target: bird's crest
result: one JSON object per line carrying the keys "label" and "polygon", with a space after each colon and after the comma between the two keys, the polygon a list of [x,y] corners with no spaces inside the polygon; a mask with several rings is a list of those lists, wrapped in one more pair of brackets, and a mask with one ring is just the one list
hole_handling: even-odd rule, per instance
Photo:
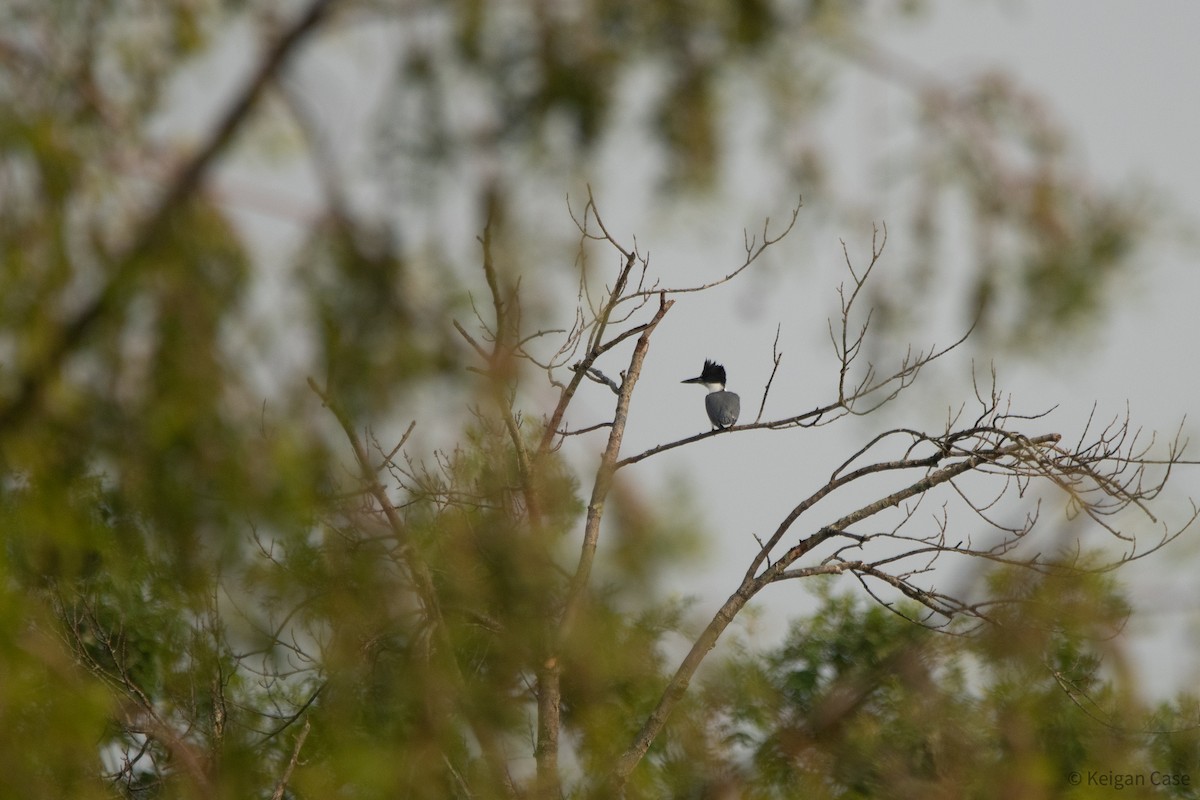
{"label": "bird's crest", "polygon": [[726,384],[726,372],[723,366],[711,360],[705,360],[701,375],[702,381],[706,383],[715,383]]}

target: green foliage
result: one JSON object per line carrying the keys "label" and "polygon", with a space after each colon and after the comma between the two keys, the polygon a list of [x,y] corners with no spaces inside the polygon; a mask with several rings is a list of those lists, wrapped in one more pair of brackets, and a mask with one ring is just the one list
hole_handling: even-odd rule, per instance
{"label": "green foliage", "polygon": [[[591,485],[543,440],[542,407],[522,416],[521,371],[504,359],[521,333],[516,291],[497,291],[497,332],[464,354],[446,320],[465,292],[456,280],[416,275],[422,254],[394,229],[354,217],[334,185],[283,278],[295,301],[267,323],[284,327],[290,366],[258,335],[264,265],[254,264],[218,195],[203,184],[212,160],[187,183],[188,154],[165,147],[155,130],[169,83],[230,26],[276,10],[274,3],[10,2],[0,6],[0,613],[0,783],[6,797],[268,797],[279,787],[293,797],[498,797],[530,782],[542,688],[561,677],[562,767],[567,793],[602,793],[606,774],[660,697],[680,641],[694,637],[685,603],[656,595],[655,577],[695,551],[700,525],[671,504],[650,507],[630,482],[607,484],[606,546],[583,593],[572,578]],[[967,647],[830,594],[821,616],[797,624],[780,651],[742,654],[710,670],[702,694],[688,696],[629,787],[637,796],[696,795],[736,782],[755,795],[988,795],[1005,764],[1044,791],[1059,790],[1064,770],[1091,757],[1135,765],[1075,702],[1083,696],[1105,708],[1128,701],[1096,672],[1102,660],[1076,631],[1097,607],[1101,627],[1121,613],[1121,602],[1088,582],[1054,590],[997,582],[995,591],[1020,593],[1024,607],[1057,609],[1030,633],[1015,619]],[[829,65],[808,56],[808,36],[834,41],[860,24],[864,6],[831,3],[701,2],[413,3],[396,13],[429,21],[432,33],[404,46],[379,166],[451,172],[487,153],[583,164],[604,146],[626,81],[637,67],[661,72],[646,124],[667,159],[668,186],[714,186],[725,158],[730,81],[763,74],[770,97],[788,99],[780,125],[817,112]],[[1018,252],[1029,293],[1057,311],[1095,312],[1091,265],[1115,271],[1129,249],[1139,221],[1102,198],[1076,202],[1067,182],[1049,182],[1044,193],[992,210],[1022,237],[1054,231],[1054,248]],[[371,432],[404,417],[417,392],[434,399],[455,445],[420,458]],[[485,188],[513,263],[526,264],[511,174]],[[463,132],[456,98],[467,85],[496,116],[496,130]],[[1156,739],[1155,758],[1179,770],[1197,751],[1192,738]],[[968,151],[949,174],[982,198],[1001,176],[977,173]],[[257,92],[230,126],[237,133],[264,112]],[[424,182],[401,170],[401,191],[427,201]],[[1195,713],[1184,701],[1158,712],[1165,726]],[[277,67],[258,90],[290,81]],[[379,13],[366,2],[345,15]]]}
{"label": "green foliage", "polygon": [[[646,179],[671,197],[734,183],[724,168],[742,155],[731,148],[747,119],[766,109],[764,128],[753,139],[754,154],[779,179],[774,191],[800,192],[820,210],[862,214],[861,199],[843,196],[827,179],[844,154],[809,133],[831,109],[842,73],[865,71],[887,83],[910,114],[912,140],[878,155],[887,164],[902,164],[889,191],[912,213],[888,223],[914,246],[909,267],[877,286],[878,324],[900,328],[921,323],[920,309],[931,292],[946,292],[947,276],[971,273],[956,307],[988,342],[1034,352],[1041,343],[1089,329],[1107,307],[1115,279],[1132,265],[1139,241],[1153,229],[1153,206],[1147,193],[1102,187],[1076,165],[1069,136],[1052,110],[1009,75],[989,70],[941,80],[871,43],[880,27],[908,25],[921,3],[751,2],[732,0],[586,2],[552,8],[531,0],[502,4],[462,1],[416,3],[410,13],[424,23],[423,36],[400,53],[400,79],[390,85],[381,131],[382,168],[409,191],[437,203],[439,187],[461,188],[460,168],[481,155],[510,160],[516,174],[490,177],[476,202],[489,192],[518,207],[523,179],[536,174],[557,187],[567,175],[597,180],[590,168],[608,153],[630,147],[611,137],[625,110],[636,108],[630,141],[649,144],[662,157],[658,172]],[[960,208],[970,219],[970,245],[947,260],[947,243],[957,238],[942,222]],[[547,237],[539,215],[513,223],[523,234]],[[462,114],[462,96],[479,99],[474,114]]]}
{"label": "green foliage", "polygon": [[[790,797],[801,791],[813,797],[1088,797],[1109,795],[1070,776],[1094,773],[1182,775],[1194,769],[1195,702],[1184,698],[1147,716],[1125,692],[1119,652],[1112,644],[1112,626],[1121,615],[1125,602],[1111,581],[1095,575],[1050,576],[1004,571],[991,576],[998,597],[1012,591],[1022,596],[1021,604],[1002,607],[1001,617],[978,636],[948,636],[932,632],[878,606],[868,606],[854,596],[821,590],[822,605],[812,617],[795,621],[782,645],[764,653],[743,650],[706,675],[703,698],[729,752],[740,756],[725,770],[736,777],[746,797]],[[1132,796],[1162,796],[1149,783],[1128,789]],[[900,606],[896,609],[911,616],[918,608]]]}

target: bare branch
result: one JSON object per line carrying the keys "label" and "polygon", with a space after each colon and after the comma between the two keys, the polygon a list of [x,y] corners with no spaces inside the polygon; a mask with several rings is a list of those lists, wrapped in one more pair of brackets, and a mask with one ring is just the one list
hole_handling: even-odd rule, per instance
{"label": "bare branch", "polygon": [[782,354],[778,348],[781,325],[777,325],[777,329],[772,348],[772,358],[773,366],[772,371],[764,388],[758,412],[755,419],[755,423],[760,422],[763,414],[768,396],[782,358]]}
{"label": "bare branch", "polygon": [[583,369],[587,377],[594,382],[606,385],[611,389],[613,393],[619,396],[621,391],[621,386],[615,381],[607,376],[601,371],[593,366],[584,370],[581,365],[576,365],[572,368],[577,371]]}
{"label": "bare branch", "polygon": [[723,276],[705,283],[692,286],[661,289],[657,288],[630,293],[629,299],[655,294],[660,291],[669,294],[684,294],[704,291],[732,281],[753,264],[767,250],[788,236],[794,228],[804,201],[800,196],[791,212],[790,220],[781,232],[773,236],[769,233],[770,221],[769,217],[764,221],[761,240],[744,232],[745,244],[745,257],[742,263],[730,272]]}

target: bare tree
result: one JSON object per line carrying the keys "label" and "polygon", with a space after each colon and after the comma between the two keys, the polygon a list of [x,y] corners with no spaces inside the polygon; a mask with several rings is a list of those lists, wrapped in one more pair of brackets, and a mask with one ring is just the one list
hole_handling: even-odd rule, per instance
{"label": "bare tree", "polygon": [[[828,481],[797,503],[758,548],[739,583],[692,644],[630,742],[612,760],[606,786],[619,793],[666,724],[716,640],[751,600],[772,584],[824,574],[851,574],[874,599],[890,608],[898,594],[915,600],[926,612],[915,623],[964,632],[963,622],[988,625],[991,609],[1014,598],[977,597],[945,588],[937,568],[954,559],[974,559],[1038,572],[1105,571],[1151,554],[1181,534],[1199,513],[1195,505],[1184,524],[1169,528],[1148,509],[1183,452],[1179,437],[1168,444],[1165,457],[1155,460],[1126,417],[1096,431],[1090,422],[1077,442],[1067,445],[1059,433],[1026,434],[1021,429],[1045,415],[1016,415],[997,389],[993,374],[990,383],[977,381],[975,396],[934,433],[899,427],[878,434],[831,471]],[[925,367],[963,342],[900,354],[896,365],[886,370],[861,362],[870,331],[870,314],[859,314],[858,303],[885,250],[886,228],[875,231],[869,263],[858,268],[846,254],[847,283],[840,289],[839,319],[829,327],[838,363],[836,393],[827,403],[808,411],[764,419],[764,410],[781,356],[776,345],[773,370],[753,421],[672,441],[632,454],[622,454],[624,431],[642,367],[656,329],[677,300],[737,278],[793,227],[799,205],[782,233],[772,233],[769,220],[758,236],[746,236],[744,261],[720,278],[692,286],[666,287],[651,279],[648,261],[636,248],[621,244],[607,229],[591,196],[576,220],[581,236],[578,306],[568,331],[523,332],[517,284],[507,284],[495,262],[489,232],[481,238],[483,270],[491,297],[490,315],[477,335],[454,323],[476,355],[517,466],[520,518],[526,535],[539,536],[547,501],[541,472],[566,437],[606,433],[603,455],[590,482],[577,562],[559,573],[563,584],[545,610],[530,688],[536,710],[537,796],[561,796],[563,644],[585,610],[607,499],[618,473],[664,452],[717,436],[735,436],[751,430],[815,427],[875,411],[909,387]],[[1107,533],[1123,548],[1110,562],[1100,564],[1064,557],[1041,522],[1037,495],[1045,486],[1067,494],[1072,511]],[[517,409],[515,385],[523,363],[539,369],[558,393],[557,402],[537,427]],[[896,487],[828,523],[809,525],[810,511],[828,496],[860,491],[866,477],[894,476]],[[585,380],[609,388],[617,399],[611,420],[572,430],[565,426],[569,411]],[[404,519],[374,477],[377,466],[346,420],[342,419],[371,495],[398,540],[404,536]],[[437,594],[419,561],[408,562],[437,649],[446,647]],[[611,248],[618,262],[615,276],[598,291],[589,273],[587,251],[594,242]],[[615,378],[600,366],[617,345],[636,337],[634,350]],[[927,517],[917,514],[920,502],[941,489],[960,502],[944,504]],[[1018,524],[1000,521],[1002,502],[1014,498],[1025,506]],[[554,335],[561,339],[550,357],[537,355],[532,344]],[[1131,530],[1149,526],[1160,530],[1148,544]],[[411,493],[417,483],[410,469],[402,487]],[[1141,523],[1120,516],[1129,509],[1141,514]],[[445,661],[453,666],[462,655],[448,654]],[[479,740],[485,754],[491,751],[486,738]],[[499,758],[489,758],[499,775]]]}
{"label": "bare tree", "polygon": [[[171,627],[186,660],[147,668],[145,638],[172,618],[164,608],[149,626],[116,614],[89,588],[54,595],[63,638],[85,668],[107,684],[123,706],[109,778],[128,795],[181,779],[198,796],[227,781],[221,753],[242,746],[264,754],[259,775],[282,798],[298,784],[318,793],[340,766],[329,750],[344,739],[348,753],[378,741],[370,715],[413,727],[396,758],[430,796],[564,796],[564,775],[575,774],[580,744],[579,717],[603,702],[612,682],[580,690],[590,666],[579,655],[606,610],[594,577],[606,513],[621,477],[657,455],[719,436],[822,426],[875,412],[910,387],[925,367],[962,343],[901,352],[887,369],[865,362],[872,315],[860,310],[865,287],[882,261],[887,229],[877,229],[865,267],[845,255],[846,279],[829,333],[836,364],[829,401],[808,411],[765,412],[784,355],[773,345],[773,367],[751,421],[624,453],[626,422],[654,332],[677,301],[738,278],[794,227],[799,204],[781,230],[746,234],[744,258],[724,275],[692,286],[666,287],[653,279],[647,257],[610,234],[591,195],[575,219],[580,233],[578,302],[570,329],[525,331],[518,282],[499,264],[491,227],[480,238],[482,270],[490,301],[476,332],[455,321],[480,388],[469,443],[426,460],[409,455],[414,421],[395,442],[385,446],[346,409],[334,380],[308,383],[339,424],[353,462],[345,488],[328,497],[316,540],[307,529],[251,536],[262,569],[280,582],[249,575],[237,590],[219,575],[192,614],[199,623]],[[828,479],[796,503],[759,544],[740,579],[673,670],[656,667],[638,673],[642,688],[615,738],[589,749],[582,788],[619,795],[681,704],[696,673],[728,626],[768,585],[821,575],[851,575],[873,599],[922,626],[961,635],[992,624],[1019,596],[996,596],[953,581],[945,567],[959,561],[1059,576],[1098,574],[1155,552],[1187,530],[1200,509],[1172,528],[1149,508],[1184,453],[1178,435],[1159,457],[1126,417],[1102,426],[1090,420],[1072,445],[1059,433],[1027,430],[1045,424],[1045,414],[1016,414],[991,375],[976,379],[974,395],[933,432],[900,426],[878,433],[831,470]],[[601,460],[585,482],[571,472],[558,452],[569,438],[604,436]],[[572,404],[591,385],[615,395],[613,415],[600,423],[569,427]],[[521,380],[541,375],[555,400],[537,416],[522,410]],[[1104,532],[1117,547],[1109,561],[1098,562],[1079,545],[1085,531]],[[1064,495],[1077,522],[1065,539],[1060,516],[1040,513],[1052,491]],[[615,256],[616,271],[599,289],[589,264],[597,245]],[[820,522],[818,505],[835,495],[852,500],[851,510]],[[633,350],[617,371],[606,364],[626,341]],[[532,754],[532,774],[511,762]],[[310,766],[305,750],[323,753]]]}

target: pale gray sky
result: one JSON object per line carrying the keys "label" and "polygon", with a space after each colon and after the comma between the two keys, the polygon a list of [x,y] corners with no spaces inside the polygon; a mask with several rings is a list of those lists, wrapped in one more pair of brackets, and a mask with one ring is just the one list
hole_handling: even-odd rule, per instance
{"label": "pale gray sky", "polygon": [[[1047,427],[1076,435],[1094,401],[1103,421],[1130,411],[1136,424],[1169,437],[1193,408],[1199,381],[1186,355],[1200,338],[1195,304],[1200,296],[1200,270],[1191,232],[1200,204],[1200,115],[1195,102],[1194,76],[1200,63],[1190,39],[1200,27],[1200,6],[1188,1],[1146,5],[1081,0],[1062,3],[938,2],[931,20],[907,30],[877,30],[882,45],[941,79],[952,80],[988,69],[1008,70],[1046,101],[1073,138],[1080,162],[1102,182],[1134,192],[1150,186],[1163,198],[1163,231],[1137,260],[1141,270],[1120,283],[1110,319],[1095,332],[1095,348],[1069,347],[1030,362],[998,355],[999,380],[1021,411],[1035,412],[1059,405]],[[804,242],[784,241],[770,261],[778,282],[766,294],[755,284],[681,302],[658,333],[640,391],[663,402],[656,414],[640,406],[628,429],[627,451],[678,437],[705,423],[700,390],[673,382],[695,374],[703,357],[719,358],[730,368],[730,388],[743,394],[743,408],[754,409],[770,368],[769,355],[776,324],[782,323],[785,360],[769,406],[784,416],[782,401],[792,397],[796,413],[828,400],[832,367],[824,320],[835,311],[841,237],[860,256],[869,245],[869,229],[827,228],[801,231]],[[731,436],[664,456],[654,468],[693,476],[715,537],[707,567],[691,567],[676,578],[678,591],[700,595],[699,614],[709,614],[735,585],[756,547],[750,534],[768,532],[797,500],[820,483],[845,452],[887,423],[867,421],[841,430]],[[1200,631],[1200,590],[1193,578],[1200,528],[1161,554],[1122,572],[1138,611],[1128,631],[1146,697],[1160,697],[1194,684]],[[736,199],[719,214],[726,228],[705,221],[700,210],[683,215],[674,240],[653,239],[656,267],[679,276],[718,275],[740,257],[740,224],[753,228],[763,212],[783,218],[789,197],[763,195],[756,187],[770,186],[769,166],[750,161],[747,183],[731,190]],[[839,192],[856,185],[873,219],[902,216],[863,168],[884,156],[880,124],[905,122],[885,83],[862,73],[846,80],[828,135],[841,143]],[[763,635],[769,639],[780,620],[808,607],[798,586],[780,585],[763,596]],[[969,394],[970,355],[943,363],[934,381],[961,389],[944,393],[936,411]],[[622,203],[607,214],[617,230],[638,231],[640,222],[657,214],[626,199],[637,194],[620,186],[610,190]],[[1175,491],[1200,496],[1200,468],[1183,468],[1174,477]],[[916,391],[888,422],[899,425],[905,413],[923,416],[931,396]],[[1178,520],[1187,509],[1177,504],[1167,515]],[[820,206],[820,196],[806,196],[807,206]],[[906,245],[896,236],[891,253]]]}
{"label": "pale gray sky", "polygon": [[[1111,185],[1161,189],[1168,232],[1177,234],[1193,225],[1200,205],[1200,118],[1195,95],[1200,4],[1187,0],[1140,4],[1094,0],[1047,3],[967,2],[933,2],[931,18],[908,29],[879,29],[873,33],[886,48],[948,81],[994,67],[1014,74],[1058,114],[1087,170]],[[729,368],[730,388],[743,394],[743,415],[753,416],[770,367],[770,347],[778,323],[785,357],[767,416],[798,413],[830,400],[833,376],[825,320],[836,311],[842,238],[858,257],[869,247],[870,228],[827,222],[820,195],[806,194],[801,228],[766,260],[771,277],[680,300],[656,335],[624,444],[627,454],[705,428],[702,391],[678,382],[696,374],[704,357],[716,358]],[[1046,425],[1074,435],[1094,400],[1103,419],[1125,413],[1126,401],[1136,423],[1171,434],[1194,403],[1198,383],[1189,353],[1197,341],[1198,251],[1176,234],[1148,243],[1140,273],[1123,282],[1110,320],[1097,332],[1095,349],[1071,348],[1035,361],[996,358],[1001,384],[1022,411],[1062,406]],[[752,533],[764,534],[873,431],[914,417],[933,425],[953,398],[967,399],[971,354],[966,351],[931,375],[942,394],[914,391],[887,419],[812,431],[726,436],[661,456],[636,467],[636,479],[652,493],[676,476],[692,484],[713,538],[705,559],[670,576],[669,589],[696,597],[696,619],[706,619],[734,588],[756,548]],[[794,199],[753,152],[753,137],[746,136],[736,175],[722,195],[673,208],[658,208],[645,176],[655,169],[652,152],[615,145],[590,180],[614,233],[637,236],[668,285],[724,274],[742,258],[742,226],[757,230],[765,213],[782,221]],[[1158,697],[1191,684],[1200,668],[1200,590],[1190,575],[1198,555],[1199,530],[1161,557],[1123,573],[1139,611],[1129,631],[1147,696]],[[392,45],[387,30],[363,28],[306,52],[296,73],[350,175],[370,175],[371,112],[385,77],[376,67]],[[885,221],[902,213],[866,168],[883,155],[888,124],[904,125],[904,108],[877,77],[851,73],[842,80],[836,110],[818,133],[839,146],[834,171],[840,195],[857,197],[871,218]],[[219,186],[266,264],[297,243],[303,216],[319,202],[308,173],[257,157],[233,159],[222,171]],[[177,87],[181,114],[163,123],[163,136],[182,136],[203,126],[224,96],[212,87],[230,84],[249,43],[242,37],[187,74]],[[763,595],[760,642],[771,643],[788,617],[812,608],[801,586],[780,585]],[[472,215],[450,197],[448,208],[401,212],[474,250],[476,230],[460,227]],[[540,213],[565,236],[571,229],[561,198],[581,185],[548,186]],[[584,425],[589,404],[598,420],[611,408],[612,395],[597,386],[574,417]],[[287,304],[286,280],[264,281],[260,300],[277,311]],[[1178,486],[1200,497],[1200,467],[1179,472]],[[373,208],[387,198],[365,183],[354,196]],[[930,332],[943,345],[952,337],[946,325]],[[906,243],[898,235],[889,252],[903,252]],[[745,126],[752,128],[754,109],[744,109]],[[599,452],[599,439],[580,451]]]}
{"label": "pale gray sky", "polygon": [[[1200,120],[1195,79],[1200,63],[1193,36],[1200,27],[1200,4],[1178,0],[1152,4],[1075,0],[1051,3],[1014,2],[938,3],[934,24],[911,35],[896,37],[892,45],[931,69],[949,74],[987,64],[1011,71],[1049,101],[1071,133],[1088,170],[1113,186],[1127,185],[1132,193],[1148,183],[1166,199],[1163,237],[1147,245],[1140,273],[1124,284],[1094,352],[1069,352],[1049,363],[1002,371],[1016,379],[1013,390],[1038,402],[1064,403],[1065,409],[1080,409],[1095,399],[1109,415],[1120,413],[1126,400],[1137,423],[1170,436],[1184,415],[1190,415],[1186,430],[1194,433],[1200,384],[1192,354],[1200,339],[1200,255],[1193,232],[1200,217]],[[1200,661],[1200,588],[1194,578],[1200,529],[1165,552],[1122,573],[1138,611],[1130,628],[1145,694],[1156,697],[1194,686]],[[1176,489],[1200,497],[1200,467],[1179,470]],[[1191,457],[1200,457],[1199,435]]]}

